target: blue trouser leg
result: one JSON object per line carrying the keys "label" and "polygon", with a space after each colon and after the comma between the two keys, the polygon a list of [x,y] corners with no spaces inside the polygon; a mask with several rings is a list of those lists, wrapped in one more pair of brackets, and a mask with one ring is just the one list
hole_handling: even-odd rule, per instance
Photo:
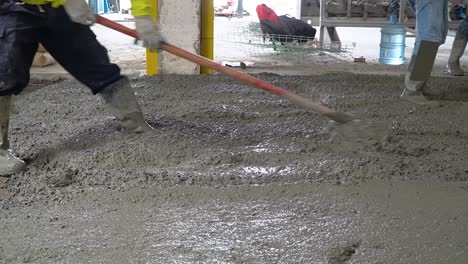
{"label": "blue trouser leg", "polygon": [[0,96],[4,95],[19,94],[27,85],[29,81],[29,71],[38,43],[42,43],[48,51],[71,75],[91,89],[94,95],[107,86],[121,79],[120,68],[116,65],[110,62],[107,51],[97,40],[94,34],[89,27],[71,21],[63,8],[53,8],[49,5],[37,6],[22,4],[10,0],[0,5]]}
{"label": "blue trouser leg", "polygon": [[20,93],[27,85],[29,81],[29,71],[38,45],[40,32],[41,28],[45,25],[44,20],[39,13],[36,13],[37,7],[31,10],[26,7],[18,5],[12,2],[6,2],[0,5],[0,96],[15,94]]}
{"label": "blue trouser leg", "polygon": [[448,30],[448,0],[415,0],[416,24],[416,39],[413,54],[418,54],[419,49],[421,41],[428,41],[443,44],[446,38]]}

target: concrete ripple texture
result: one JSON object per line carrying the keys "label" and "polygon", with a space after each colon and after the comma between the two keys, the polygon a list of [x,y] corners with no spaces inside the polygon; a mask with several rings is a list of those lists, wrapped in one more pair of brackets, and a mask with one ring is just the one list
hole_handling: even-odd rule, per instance
{"label": "concrete ripple texture", "polygon": [[467,113],[468,90],[465,79],[436,77],[431,80],[431,97],[442,100],[442,105],[436,108],[416,107],[399,99],[403,77],[344,73],[310,76],[281,76],[273,74],[259,74],[261,78],[342,111],[350,112],[381,124],[390,132],[386,146],[351,144],[335,133],[338,128],[325,118],[292,105],[284,100],[219,75],[205,76],[162,75],[154,78],[133,78],[132,82],[147,119],[157,130],[153,133],[135,136],[118,131],[117,123],[99,97],[93,97],[86,88],[73,81],[33,84],[17,99],[11,126],[12,147],[28,164],[28,170],[0,183],[0,263],[466,263],[468,256],[468,211],[465,204],[468,199]]}

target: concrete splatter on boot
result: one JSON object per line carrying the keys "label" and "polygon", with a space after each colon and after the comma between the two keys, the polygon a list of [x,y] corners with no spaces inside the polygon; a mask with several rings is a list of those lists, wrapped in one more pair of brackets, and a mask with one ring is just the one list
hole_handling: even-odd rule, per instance
{"label": "concrete splatter on boot", "polygon": [[410,79],[408,71],[405,75],[405,88],[401,95],[402,99],[413,103],[419,105],[434,106],[438,106],[441,104],[437,101],[433,101],[428,99],[424,96],[423,91],[426,86],[426,82],[422,81],[415,81]]}
{"label": "concrete splatter on boot", "polygon": [[9,124],[11,108],[11,103],[12,99],[11,96],[0,96],[0,176],[7,176],[23,171],[25,168],[25,162],[15,156],[9,148],[8,132],[9,128]]}
{"label": "concrete splatter on boot", "polygon": [[140,133],[154,130],[145,120],[138,102],[129,82],[128,78],[125,77],[103,89],[100,93],[101,96],[113,111],[115,116],[120,122],[122,127],[127,131],[134,133]]}
{"label": "concrete splatter on boot", "polygon": [[458,30],[455,37],[452,48],[449,58],[447,68],[447,72],[449,75],[456,76],[464,76],[464,72],[460,65],[460,59],[463,55],[466,48],[468,42],[468,38],[464,33],[459,30]]}
{"label": "concrete splatter on boot", "polygon": [[428,79],[429,79],[438,49],[439,43],[424,41],[422,40],[417,54],[413,54],[407,68],[405,76],[405,88],[400,97],[405,100],[419,105],[436,106],[440,105],[439,102],[429,100],[424,96],[423,92],[426,87]]}

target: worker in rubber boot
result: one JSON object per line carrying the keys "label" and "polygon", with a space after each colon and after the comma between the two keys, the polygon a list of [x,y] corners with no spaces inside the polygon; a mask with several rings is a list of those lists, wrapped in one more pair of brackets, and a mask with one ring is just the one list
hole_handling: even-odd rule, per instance
{"label": "worker in rubber boot", "polygon": [[416,14],[416,38],[412,56],[407,68],[405,76],[405,88],[401,96],[404,99],[417,104],[426,105],[434,104],[426,98],[423,93],[427,85],[436,57],[438,49],[445,41],[448,30],[448,0],[410,0],[411,5]]}
{"label": "worker in rubber boot", "polygon": [[[24,162],[15,156],[9,148],[8,133],[9,122],[12,105],[12,96],[20,94],[28,84],[30,78],[29,73],[33,58],[40,42],[58,62],[73,76],[79,81],[91,89],[92,94],[99,94],[110,107],[123,128],[128,131],[137,133],[152,130],[145,121],[138,102],[127,78],[121,75],[120,67],[110,62],[107,51],[97,40],[90,27],[96,20],[85,0],[0,0],[0,176],[7,176],[23,170],[25,166]],[[159,28],[150,15],[150,0],[132,0],[132,12],[136,20],[136,30],[146,47],[155,49],[159,48],[160,36]]]}
{"label": "worker in rubber boot", "polygon": [[460,65],[460,60],[464,53],[468,42],[468,16],[465,16],[464,20],[461,24],[456,33],[452,47],[452,49],[448,60],[447,69],[447,74],[454,76],[463,76],[464,72]]}

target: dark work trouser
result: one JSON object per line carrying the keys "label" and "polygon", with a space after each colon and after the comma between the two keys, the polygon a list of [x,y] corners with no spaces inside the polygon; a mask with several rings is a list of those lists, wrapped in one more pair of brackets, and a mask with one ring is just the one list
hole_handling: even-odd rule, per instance
{"label": "dark work trouser", "polygon": [[119,67],[110,62],[106,49],[97,41],[96,37],[89,27],[71,21],[63,8],[53,8],[49,5],[38,6],[25,4],[12,0],[0,1],[0,96],[18,94],[26,87],[29,81],[29,72],[39,41],[43,46],[72,76],[91,89],[94,94],[98,93],[104,88],[122,78]]}

